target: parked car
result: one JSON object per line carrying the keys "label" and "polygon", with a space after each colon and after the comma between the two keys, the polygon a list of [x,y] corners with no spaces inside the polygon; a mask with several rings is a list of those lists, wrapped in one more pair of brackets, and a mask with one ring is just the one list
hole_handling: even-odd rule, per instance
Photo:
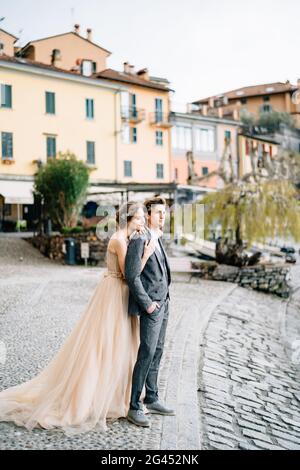
{"label": "parked car", "polygon": [[287,253],[285,259],[286,262],[289,263],[296,263],[296,258],[294,254],[292,253]]}
{"label": "parked car", "polygon": [[294,254],[295,252],[295,251],[294,247],[288,246],[289,247],[283,246],[285,247],[281,247],[280,251],[284,253],[286,253],[290,254],[290,253]]}

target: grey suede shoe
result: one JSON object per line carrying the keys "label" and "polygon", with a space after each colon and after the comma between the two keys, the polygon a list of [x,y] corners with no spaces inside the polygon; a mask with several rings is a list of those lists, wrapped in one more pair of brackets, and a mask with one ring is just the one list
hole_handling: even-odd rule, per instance
{"label": "grey suede shoe", "polygon": [[150,425],[150,422],[148,418],[147,418],[142,410],[131,410],[131,408],[128,412],[127,419],[132,423],[138,426],[147,427],[151,426]]}
{"label": "grey suede shoe", "polygon": [[175,411],[169,408],[168,408],[160,402],[158,401],[148,404],[146,402],[145,405],[150,413],[157,414],[173,416],[175,415]]}

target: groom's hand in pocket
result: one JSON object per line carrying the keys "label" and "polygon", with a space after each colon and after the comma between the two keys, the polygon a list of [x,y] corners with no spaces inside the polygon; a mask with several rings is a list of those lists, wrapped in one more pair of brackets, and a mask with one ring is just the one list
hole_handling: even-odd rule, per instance
{"label": "groom's hand in pocket", "polygon": [[148,315],[149,314],[151,314],[157,309],[155,308],[159,309],[160,307],[160,305],[156,302],[154,301],[151,305],[147,310]]}

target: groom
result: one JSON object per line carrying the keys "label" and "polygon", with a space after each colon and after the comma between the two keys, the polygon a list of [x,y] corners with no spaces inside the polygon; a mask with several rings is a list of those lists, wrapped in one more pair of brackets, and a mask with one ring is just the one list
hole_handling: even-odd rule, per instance
{"label": "groom", "polygon": [[[136,362],[133,373],[130,407],[127,418],[131,422],[137,425],[146,427],[150,425],[149,419],[145,416],[140,398],[144,385],[146,390],[144,402],[149,412],[165,415],[175,415],[174,411],[168,408],[160,402],[158,395],[158,372],[163,351],[169,311],[169,285],[171,281],[170,269],[166,254],[160,239],[164,227],[166,210],[166,201],[160,197],[155,197],[144,202],[148,216],[148,229],[145,235],[138,235],[129,242],[125,262],[125,278],[129,287],[129,315],[140,315],[140,345]],[[142,272],[140,271],[145,241],[155,238],[155,251],[149,258]]]}

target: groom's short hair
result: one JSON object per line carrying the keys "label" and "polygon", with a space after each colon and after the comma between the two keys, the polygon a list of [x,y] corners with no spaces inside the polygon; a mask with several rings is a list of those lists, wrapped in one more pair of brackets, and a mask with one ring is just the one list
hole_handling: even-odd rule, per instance
{"label": "groom's short hair", "polygon": [[144,203],[144,207],[145,205],[148,215],[152,214],[151,213],[151,210],[152,206],[158,205],[162,205],[166,206],[166,201],[163,197],[159,196],[156,196],[145,200]]}

